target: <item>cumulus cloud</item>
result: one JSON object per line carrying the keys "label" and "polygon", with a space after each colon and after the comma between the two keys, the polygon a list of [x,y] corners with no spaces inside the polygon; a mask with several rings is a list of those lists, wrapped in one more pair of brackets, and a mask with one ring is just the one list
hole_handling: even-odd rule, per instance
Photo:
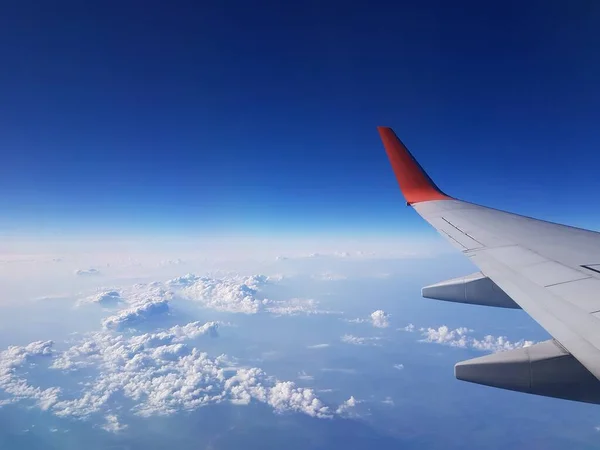
{"label": "cumulus cloud", "polygon": [[103,291],[93,295],[83,300],[82,303],[92,303],[99,304],[105,306],[112,306],[117,304],[123,301],[121,297],[121,293],[116,290],[110,290],[106,291]]}
{"label": "cumulus cloud", "polygon": [[374,327],[379,328],[386,328],[390,325],[389,320],[389,314],[382,310],[377,310],[372,313],[366,318],[342,319],[346,322],[359,324],[364,323],[371,323]]}
{"label": "cumulus cloud", "polygon": [[381,328],[385,328],[389,326],[389,314],[388,314],[382,310],[375,310],[371,315],[371,320],[374,327]]}
{"label": "cumulus cloud", "polygon": [[348,414],[352,412],[360,401],[354,398],[356,397],[352,396],[347,400],[345,401],[337,408],[336,413],[342,415]]}
{"label": "cumulus cloud", "polygon": [[398,330],[410,332],[414,332],[416,328],[414,324],[410,323],[408,325],[402,328],[399,328]]}
{"label": "cumulus cloud", "polygon": [[52,388],[44,389],[29,385],[26,379],[22,378],[18,372],[23,367],[28,363],[32,363],[40,357],[52,357],[54,341],[39,341],[33,342],[25,346],[12,346],[0,353],[0,388],[13,397],[5,401],[6,403],[27,399],[35,400],[38,406],[43,410],[48,409],[57,399],[60,392],[59,388]]}
{"label": "cumulus cloud", "polygon": [[106,423],[101,427],[106,431],[113,433],[118,433],[128,428],[128,425],[120,423],[117,416],[113,414],[110,414],[105,417]]}
{"label": "cumulus cloud", "polygon": [[84,303],[94,303],[106,306],[113,306],[125,303],[129,306],[104,320],[104,327],[108,329],[121,330],[135,326],[155,315],[168,313],[170,300],[181,298],[195,302],[206,308],[223,312],[252,314],[267,313],[279,316],[287,315],[336,314],[340,313],[319,308],[319,302],[313,299],[295,298],[284,300],[270,300],[260,295],[259,288],[267,282],[278,279],[262,275],[244,276],[232,275],[217,278],[188,274],[163,283],[156,281],[146,284],[137,284],[131,287],[117,290],[105,290],[78,301],[78,305]]}
{"label": "cumulus cloud", "polygon": [[522,339],[518,341],[510,341],[504,336],[495,337],[491,335],[487,335],[482,339],[478,339],[470,335],[474,331],[465,327],[461,327],[452,329],[444,325],[437,328],[421,328],[420,331],[423,337],[422,341],[464,348],[469,348],[482,351],[494,352],[510,350],[531,346],[535,342]]}
{"label": "cumulus cloud", "polygon": [[360,337],[348,334],[341,336],[341,341],[345,343],[356,345],[371,345],[375,346],[379,344],[376,342],[382,339],[379,337]]}
{"label": "cumulus cloud", "polygon": [[267,403],[271,406],[278,412],[282,412],[289,410],[304,413],[314,417],[327,418],[332,417],[329,407],[325,406],[320,399],[318,399],[312,389],[302,388],[296,387],[294,383],[289,380],[284,382],[278,382],[270,389]]}
{"label": "cumulus cloud", "polygon": [[167,281],[167,286],[180,296],[186,299],[197,302],[206,308],[224,312],[252,314],[264,312],[280,316],[285,315],[312,314],[329,314],[334,312],[324,310],[319,308],[318,301],[311,299],[294,298],[287,300],[273,301],[260,296],[260,287],[270,281],[277,281],[280,277],[273,278],[262,275],[255,275],[246,277],[238,276],[230,276],[219,278],[214,278],[206,276],[202,277],[192,274],[187,275]]}
{"label": "cumulus cloud", "polygon": [[218,337],[218,328],[224,324],[215,321],[204,323],[197,321],[182,325],[176,325],[164,331],[133,336],[127,339],[105,333],[96,333],[92,334],[77,345],[73,346],[56,356],[51,367],[55,369],[72,370],[91,365],[100,361],[106,353],[105,347],[112,349],[111,345],[117,345],[122,351],[124,342],[136,349],[146,348],[153,348],[178,344],[206,335],[213,337]]}
{"label": "cumulus cloud", "polygon": [[[52,341],[36,342],[23,347],[11,347],[0,354],[0,387],[15,400],[35,400],[41,409],[48,410],[59,416],[84,417],[99,414],[105,415],[107,431],[116,432],[125,428],[115,416],[110,414],[117,397],[125,397],[132,402],[132,412],[141,416],[168,415],[181,410],[192,410],[202,406],[227,401],[237,404],[246,404],[256,401],[268,404],[279,414],[287,411],[303,413],[314,417],[327,418],[337,414],[318,398],[312,389],[299,387],[292,382],[276,380],[258,368],[236,367],[225,354],[213,359],[186,342],[203,335],[215,335],[219,324],[215,322],[204,323],[194,322],[182,326],[178,325],[159,332],[125,336],[108,331],[93,332],[63,352],[54,351]],[[86,367],[86,374],[95,368],[97,375],[90,380],[80,384],[82,390],[78,395],[62,397],[60,388],[41,389],[30,385],[17,373],[31,358],[49,356],[52,362],[49,369],[68,371],[75,377],[79,369]]]}
{"label": "cumulus cloud", "polygon": [[120,331],[138,325],[151,318],[169,313],[169,299],[165,298],[149,298],[144,301],[135,304],[128,308],[119,311],[115,314],[106,318],[102,322],[102,326],[106,329]]}
{"label": "cumulus cloud", "polygon": [[248,277],[236,277],[220,278],[202,277],[192,274],[185,275],[166,282],[168,286],[178,290],[178,294],[190,300],[196,301],[205,307],[219,311],[250,314],[257,314],[269,301],[257,298],[258,288],[267,282],[268,277],[261,275],[255,275]]}

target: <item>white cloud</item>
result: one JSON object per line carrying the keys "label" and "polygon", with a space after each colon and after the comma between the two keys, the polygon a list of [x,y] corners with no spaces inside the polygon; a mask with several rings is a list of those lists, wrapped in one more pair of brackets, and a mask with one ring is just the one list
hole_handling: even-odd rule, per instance
{"label": "white cloud", "polygon": [[349,323],[354,323],[358,324],[365,323],[371,323],[374,327],[379,328],[386,328],[390,325],[389,320],[389,314],[382,310],[377,310],[372,313],[366,318],[342,319],[342,320]]}
{"label": "white cloud", "polygon": [[118,433],[128,428],[128,425],[120,423],[117,416],[113,414],[110,414],[105,417],[106,421],[102,428],[106,431],[114,433]]}
{"label": "white cloud", "polygon": [[434,328],[420,329],[421,332],[424,337],[423,341],[465,348],[467,347],[469,337],[467,335],[471,330],[465,327],[461,327],[451,330],[445,325],[436,329]]}
{"label": "white cloud", "polygon": [[169,298],[165,297],[164,292],[160,291],[154,296],[147,297],[143,300],[138,302],[127,308],[119,311],[115,314],[104,319],[102,322],[103,328],[118,331],[135,326],[153,317],[163,315],[169,313]]}
{"label": "white cloud", "polygon": [[400,331],[414,332],[415,330],[415,326],[411,323],[410,323],[405,327],[397,329]]}
{"label": "white cloud", "polygon": [[354,323],[358,324],[367,322],[367,320],[362,318],[355,318],[353,319],[341,319],[344,321],[350,323]]}
{"label": "white cloud", "polygon": [[393,367],[394,368],[398,370],[402,370],[404,369],[404,365],[402,364],[394,364]]}
{"label": "white cloud", "polygon": [[[110,412],[118,395],[133,401],[132,412],[142,416],[168,415],[180,410],[192,410],[205,405],[227,401],[237,404],[246,404],[253,401],[267,403],[278,413],[289,411],[303,413],[314,417],[325,418],[332,417],[335,413],[318,398],[312,389],[299,387],[290,381],[278,381],[258,368],[237,367],[224,354],[214,359],[195,348],[189,347],[186,341],[205,335],[215,335],[219,324],[215,322],[204,323],[194,322],[182,326],[178,325],[159,332],[128,336],[105,331],[90,334],[63,352],[52,350],[53,341],[35,342],[24,347],[11,347],[0,354],[0,387],[13,397],[15,401],[29,399],[36,400],[39,407],[60,416],[87,417],[93,414],[104,413],[106,418],[105,430],[113,432],[120,431],[124,426]],[[39,356],[48,356],[53,359],[50,369],[68,371],[75,377],[80,367],[98,370],[95,378],[80,384],[82,390],[78,395],[62,398],[59,388],[42,389],[31,386],[17,374],[17,369],[24,366],[28,360]],[[301,373],[300,378],[308,379],[308,375]]]}
{"label": "white cloud", "polygon": [[234,277],[222,278],[200,277],[193,274],[188,274],[182,277],[171,280],[166,284],[171,288],[178,289],[177,293],[186,298],[200,303],[204,307],[220,311],[237,313],[254,314],[258,313],[270,301],[257,298],[258,288],[267,282],[268,277],[261,275],[255,275],[248,277]]}
{"label": "white cloud", "polygon": [[175,266],[185,264],[185,263],[186,262],[179,258],[175,258],[177,259],[169,259],[161,261],[158,263],[159,267],[171,266]]}
{"label": "white cloud", "polygon": [[341,341],[345,343],[356,345],[372,345],[376,346],[378,341],[382,338],[378,337],[360,337],[348,334],[341,336]]}
{"label": "white cloud", "polygon": [[349,374],[356,374],[358,370],[351,368],[322,368],[321,371],[326,372],[340,373]]}
{"label": "white cloud", "polygon": [[348,278],[346,275],[335,273],[329,272],[325,272],[317,275],[312,275],[311,278],[322,281],[340,281],[345,280]]}
{"label": "white cloud", "polygon": [[9,401],[18,401],[22,399],[31,399],[36,401],[38,406],[43,410],[50,408],[56,401],[60,392],[60,388],[54,388],[43,389],[29,385],[26,380],[17,373],[19,369],[34,361],[39,357],[52,357],[54,341],[37,341],[24,346],[12,346],[0,353],[0,388],[13,397]]}
{"label": "white cloud", "polygon": [[321,349],[326,348],[330,346],[330,344],[326,343],[322,343],[320,344],[316,344],[307,346],[308,349]]}
{"label": "white cloud", "polygon": [[387,405],[394,406],[394,402],[392,398],[388,396],[383,400],[380,402]]}
{"label": "white cloud", "polygon": [[310,375],[309,375],[304,371],[302,371],[298,373],[298,379],[300,379],[306,381],[310,381],[314,379],[314,376]]}
{"label": "white cloud", "polygon": [[75,271],[75,274],[79,276],[86,276],[99,275],[100,273],[100,271],[94,268],[91,268],[87,269],[79,269]]}
{"label": "white cloud", "polygon": [[252,314],[264,312],[279,316],[286,315],[311,314],[331,314],[336,313],[318,308],[319,302],[313,299],[291,298],[293,299],[273,301],[262,297],[259,292],[260,287],[270,281],[278,281],[282,277],[267,277],[263,275],[255,275],[246,277],[238,276],[228,276],[220,278],[202,277],[192,274],[187,275],[171,280],[166,283],[169,288],[174,290],[175,294],[187,299],[200,303],[203,307],[224,312]]}
{"label": "white cloud", "polygon": [[352,396],[347,400],[345,401],[337,408],[336,413],[342,415],[348,414],[351,413],[360,401],[354,398],[356,397]]}
{"label": "white cloud", "polygon": [[495,337],[490,335],[485,336],[483,339],[478,339],[469,335],[474,331],[465,327],[461,327],[454,329],[450,329],[444,325],[437,328],[420,329],[424,342],[429,342],[463,348],[469,348],[482,351],[494,352],[510,350],[531,346],[535,342],[522,339],[518,341],[510,341],[504,336]]}
{"label": "white cloud", "polygon": [[323,404],[316,396],[312,389],[302,388],[297,388],[293,382],[287,381],[285,382],[278,382],[269,390],[268,403],[271,406],[278,412],[282,412],[289,410],[304,413],[314,417],[327,418],[332,416],[328,407]]}
{"label": "white cloud", "polygon": [[336,312],[324,310],[318,308],[318,301],[311,299],[303,299],[295,298],[290,300],[280,301],[269,301],[265,310],[270,313],[276,315],[287,315],[310,314],[334,314]]}
{"label": "white cloud", "polygon": [[371,320],[374,327],[381,328],[385,328],[389,326],[389,314],[388,314],[382,310],[375,310],[371,315]]}
{"label": "white cloud", "polygon": [[477,350],[493,352],[512,350],[512,349],[529,347],[534,344],[534,341],[524,340],[524,339],[514,342],[509,341],[505,336],[500,336],[496,337],[489,335],[480,340],[473,338],[471,342],[471,347]]}
{"label": "white cloud", "polygon": [[106,306],[112,306],[117,304],[123,301],[121,297],[121,293],[117,290],[109,290],[107,291],[103,291],[93,295],[83,300],[82,303],[94,303]]}

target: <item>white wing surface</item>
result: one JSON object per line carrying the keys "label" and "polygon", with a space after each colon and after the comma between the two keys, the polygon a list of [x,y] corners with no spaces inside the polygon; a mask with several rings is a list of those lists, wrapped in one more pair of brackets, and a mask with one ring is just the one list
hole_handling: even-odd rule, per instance
{"label": "white wing surface", "polygon": [[455,367],[456,378],[481,384],[542,395],[600,404],[600,284],[600,233],[534,219],[457,200],[443,193],[431,180],[390,128],[378,127],[379,132],[406,202],[477,266],[482,272],[423,288],[423,296],[448,301],[523,309],[553,336],[552,340],[529,347],[490,355],[459,363]]}

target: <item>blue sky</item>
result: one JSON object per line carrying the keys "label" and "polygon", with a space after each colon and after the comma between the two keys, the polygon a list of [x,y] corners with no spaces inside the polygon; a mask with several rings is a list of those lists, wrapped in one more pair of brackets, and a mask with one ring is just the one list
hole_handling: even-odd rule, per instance
{"label": "blue sky", "polygon": [[350,3],[332,2],[178,2],[168,6],[163,2],[62,2],[58,5],[41,2],[19,2],[4,6],[0,19],[0,146],[1,232],[6,233],[175,233],[210,232],[365,235],[402,233],[426,227],[404,207],[375,128],[378,124],[392,126],[443,190],[458,197],[496,207],[593,228],[599,218],[593,207],[600,182],[598,172],[600,131],[597,125],[600,36],[597,32],[600,7],[592,2],[535,1],[525,2],[461,2],[461,8],[443,1]]}

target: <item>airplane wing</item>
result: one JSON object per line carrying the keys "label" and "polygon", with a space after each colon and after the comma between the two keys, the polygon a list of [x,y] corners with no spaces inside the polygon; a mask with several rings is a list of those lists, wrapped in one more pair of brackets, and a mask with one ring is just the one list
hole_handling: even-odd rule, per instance
{"label": "airplane wing", "polygon": [[458,379],[511,390],[590,403],[600,404],[600,233],[530,218],[462,201],[445,194],[437,187],[390,128],[377,127],[401,190],[408,204],[445,238],[475,264],[481,272],[442,282],[423,288],[422,293],[424,297],[455,302],[523,309],[554,338],[529,347],[484,356],[455,364],[455,374]]}

